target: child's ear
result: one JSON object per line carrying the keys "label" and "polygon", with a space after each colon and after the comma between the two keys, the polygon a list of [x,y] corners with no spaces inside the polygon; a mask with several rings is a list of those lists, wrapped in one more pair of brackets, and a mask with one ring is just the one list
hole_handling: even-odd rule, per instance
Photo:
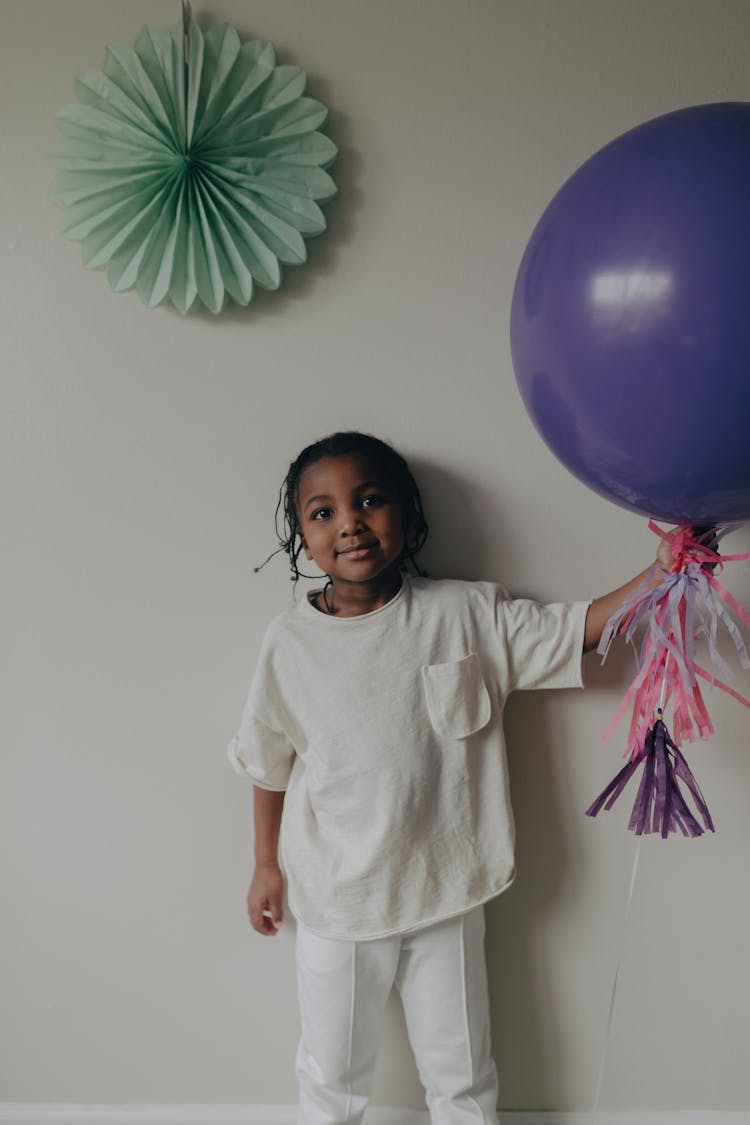
{"label": "child's ear", "polygon": [[300,541],[306,557],[308,561],[313,561],[313,556],[309,548],[304,536],[300,536]]}
{"label": "child's ear", "polygon": [[408,545],[412,536],[416,529],[417,525],[417,513],[412,509],[403,514],[402,525],[404,535],[406,544]]}

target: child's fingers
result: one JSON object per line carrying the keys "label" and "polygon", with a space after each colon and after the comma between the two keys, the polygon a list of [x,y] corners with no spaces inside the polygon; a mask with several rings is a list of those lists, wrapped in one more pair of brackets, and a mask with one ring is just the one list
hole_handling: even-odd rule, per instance
{"label": "child's fingers", "polygon": [[266,905],[264,909],[264,918],[269,925],[273,927],[273,932],[276,932],[281,925],[283,920],[283,905],[281,895],[272,894],[268,897]]}
{"label": "child's fingers", "polygon": [[269,914],[261,903],[251,904],[248,912],[251,925],[256,932],[263,934],[267,934],[276,931],[271,928],[272,921]]}
{"label": "child's fingers", "polygon": [[270,910],[265,910],[263,913],[263,933],[270,934],[274,934],[278,932],[281,922],[280,918]]}
{"label": "child's fingers", "polygon": [[264,935],[272,935],[278,932],[282,919],[281,903],[276,903],[268,897],[258,901],[248,900],[248,912],[252,928]]}
{"label": "child's fingers", "polygon": [[675,562],[675,556],[673,550],[673,541],[678,529],[675,528],[668,532],[668,538],[662,539],[659,544],[656,561],[659,568],[667,573],[671,572]]}

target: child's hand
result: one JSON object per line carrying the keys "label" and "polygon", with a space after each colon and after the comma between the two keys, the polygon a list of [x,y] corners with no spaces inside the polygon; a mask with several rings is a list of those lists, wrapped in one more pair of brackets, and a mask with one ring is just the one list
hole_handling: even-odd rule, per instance
{"label": "child's hand", "polygon": [[707,528],[699,528],[687,529],[676,526],[660,540],[655,563],[657,572],[672,574],[682,570],[690,561],[699,561],[705,570],[712,571],[719,562],[718,549],[718,540],[714,530]]}
{"label": "child's hand", "polygon": [[256,866],[247,898],[248,915],[253,929],[265,936],[274,936],[278,931],[283,919],[283,898],[284,882],[282,873],[277,863],[271,861]]}
{"label": "child's hand", "polygon": [[669,537],[665,539],[660,539],[656,557],[655,564],[657,570],[667,574],[672,573],[676,562],[675,555],[673,548],[673,539],[677,530],[676,528],[668,533]]}

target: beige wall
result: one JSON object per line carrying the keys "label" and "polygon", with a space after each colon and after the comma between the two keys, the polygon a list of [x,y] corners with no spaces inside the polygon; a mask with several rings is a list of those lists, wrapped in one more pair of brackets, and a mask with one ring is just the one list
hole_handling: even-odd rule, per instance
{"label": "beige wall", "polygon": [[[282,560],[255,577],[251,568],[273,548],[272,513],[284,466],[302,444],[335,428],[353,426],[388,436],[412,459],[422,480],[434,533],[427,560],[433,574],[494,578],[540,598],[583,598],[612,586],[649,561],[655,544],[645,522],[602,501],[561,470],[533,431],[516,392],[509,359],[508,312],[515,271],[532,226],[558,185],[595,149],[634,123],[688,103],[749,97],[750,5],[692,0],[259,0],[193,4],[199,19],[226,19],[246,36],[265,37],[308,72],[310,91],[332,107],[330,131],[342,148],[329,230],[280,292],[216,319],[143,308],[133,295],[113,295],[102,275],[82,270],[76,247],[58,236],[59,215],[47,200],[54,111],[73,98],[73,75],[101,65],[105,44],[131,43],[142,22],[167,27],[179,17],[174,0],[3,0],[0,44],[3,410],[3,637],[11,641],[3,678],[2,893],[5,988],[2,1099],[57,1102],[291,1102],[295,1027],[292,927],[273,943],[252,936],[243,916],[251,843],[249,789],[229,770],[222,748],[236,725],[264,624],[291,596]],[[621,743],[602,749],[598,738],[626,684],[629,665],[622,654],[603,673],[592,663],[588,692],[514,700],[508,718],[519,835],[519,881],[488,910],[491,989],[504,1105],[584,1109],[592,1103],[614,967],[622,966],[602,1102],[613,1107],[748,1107],[747,867],[750,856],[748,713],[736,704],[712,701],[718,736],[691,754],[720,829],[714,839],[644,841],[630,920],[622,927],[635,842],[623,827],[624,809],[592,823],[582,810],[618,766]],[[379,1102],[420,1106],[421,1096],[394,1003],[375,1090]],[[728,581],[736,595],[750,604],[750,567],[736,566]],[[746,530],[734,549],[750,549]]]}

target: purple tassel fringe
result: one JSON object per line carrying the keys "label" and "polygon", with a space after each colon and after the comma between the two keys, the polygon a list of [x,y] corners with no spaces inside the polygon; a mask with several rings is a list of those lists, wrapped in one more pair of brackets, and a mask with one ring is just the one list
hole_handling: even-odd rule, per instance
{"label": "purple tassel fringe", "polygon": [[699,815],[706,829],[714,832],[714,826],[708,808],[698,785],[682,753],[672,739],[662,719],[658,717],[652,728],[648,729],[643,747],[616,776],[587,810],[587,815],[594,817],[603,809],[609,810],[621,794],[636,771],[643,765],[643,773],[628,826],[637,835],[660,833],[663,838],[679,830],[684,836],[697,837],[703,834],[704,829],[689,808],[679,783],[681,781],[691,794]]}

